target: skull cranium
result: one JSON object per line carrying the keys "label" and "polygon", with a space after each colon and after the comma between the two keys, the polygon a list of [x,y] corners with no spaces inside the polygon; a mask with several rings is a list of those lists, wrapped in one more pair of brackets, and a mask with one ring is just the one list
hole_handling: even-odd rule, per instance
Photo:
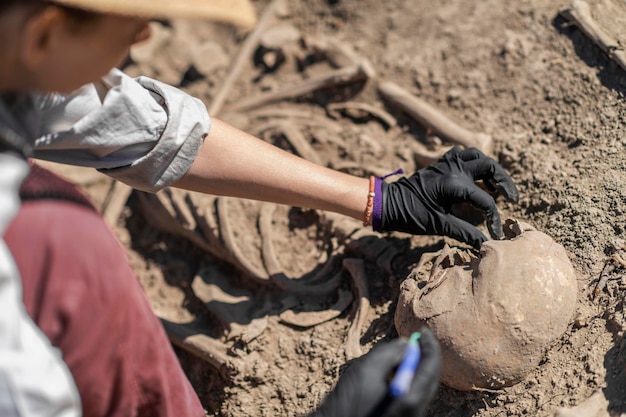
{"label": "skull cranium", "polygon": [[490,241],[484,243],[478,256],[456,249],[446,247],[433,262],[426,281],[419,281],[425,272],[418,266],[402,284],[394,323],[400,336],[408,336],[425,324],[432,329],[440,342],[442,350],[442,383],[460,390],[470,390],[476,388],[498,388],[517,384],[539,363],[547,348],[564,333],[575,309],[577,286],[575,274],[564,248],[545,234],[524,223],[508,221],[505,226],[507,236],[506,240]]}

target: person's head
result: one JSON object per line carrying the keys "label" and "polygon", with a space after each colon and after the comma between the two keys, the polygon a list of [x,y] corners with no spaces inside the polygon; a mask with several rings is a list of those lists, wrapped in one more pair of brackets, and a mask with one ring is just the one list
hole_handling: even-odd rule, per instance
{"label": "person's head", "polygon": [[29,90],[69,92],[87,83],[95,81],[121,62],[126,57],[131,46],[150,37],[149,20],[157,18],[203,18],[250,28],[255,20],[254,10],[247,0],[0,0],[0,58],[4,62],[0,72],[0,92]]}

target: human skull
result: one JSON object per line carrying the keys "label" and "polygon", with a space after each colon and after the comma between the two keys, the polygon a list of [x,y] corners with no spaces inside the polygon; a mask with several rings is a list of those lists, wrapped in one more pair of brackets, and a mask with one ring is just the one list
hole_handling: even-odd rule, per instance
{"label": "human skull", "polygon": [[[459,390],[469,390],[477,388],[499,388],[516,384],[538,365],[547,348],[564,333],[575,309],[577,290],[575,273],[564,248],[545,234],[524,223],[507,221],[505,227],[506,239],[488,241],[483,244],[478,257],[471,252],[446,246],[434,260],[419,264],[402,284],[395,316],[395,324],[399,335],[406,337],[426,324],[439,340],[442,351],[442,383]],[[433,264],[429,272],[424,270],[428,263]]]}

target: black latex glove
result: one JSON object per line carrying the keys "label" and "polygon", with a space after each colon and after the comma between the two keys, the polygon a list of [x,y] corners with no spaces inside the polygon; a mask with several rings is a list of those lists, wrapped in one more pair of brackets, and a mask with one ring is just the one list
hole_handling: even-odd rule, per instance
{"label": "black latex glove", "polygon": [[515,202],[519,201],[519,193],[511,178],[495,160],[487,157],[475,147],[463,150],[455,146],[438,161],[430,166],[418,171],[410,177],[388,184],[382,183],[383,201],[380,231],[399,231],[414,234],[445,235],[478,248],[487,238],[482,232],[472,225],[452,214],[452,206],[457,203],[466,202],[479,209],[485,213],[488,229],[492,238],[500,239],[503,234],[501,221],[494,199],[474,182],[481,179],[489,189],[499,192],[510,201]]}
{"label": "black latex glove", "polygon": [[421,352],[421,359],[408,394],[398,398],[392,398],[389,394],[389,384],[395,370],[401,361],[408,343],[406,339],[396,339],[378,344],[368,353],[354,361],[340,378],[334,390],[329,393],[318,410],[308,416],[311,417],[423,417],[438,389],[441,363],[439,346],[431,331],[425,327],[419,340]]}

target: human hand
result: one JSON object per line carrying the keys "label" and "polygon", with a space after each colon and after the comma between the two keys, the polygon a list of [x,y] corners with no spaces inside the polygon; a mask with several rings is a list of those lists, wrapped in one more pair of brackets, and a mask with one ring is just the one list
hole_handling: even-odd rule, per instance
{"label": "human hand", "polygon": [[496,161],[485,156],[482,152],[475,148],[462,149],[458,147],[454,147],[435,163],[418,171],[410,177],[387,184],[382,182],[382,211],[379,225],[373,224],[376,231],[399,231],[415,234],[445,235],[479,248],[487,238],[484,234],[471,224],[451,214],[453,204],[467,202],[485,213],[488,229],[492,238],[499,239],[503,234],[501,221],[494,199],[474,182],[481,179],[487,187],[500,193],[511,202],[519,201],[519,193],[511,178]]}
{"label": "human hand", "polygon": [[370,352],[355,360],[340,378],[334,390],[330,392],[321,405],[310,417],[371,417],[375,416],[388,417],[420,417],[424,415],[438,388],[441,363],[439,346],[431,331],[425,327],[419,340],[421,352],[421,359],[408,393],[398,398],[393,398],[389,393],[389,383],[395,370],[401,361],[407,346],[407,339],[396,339],[378,344]]}

